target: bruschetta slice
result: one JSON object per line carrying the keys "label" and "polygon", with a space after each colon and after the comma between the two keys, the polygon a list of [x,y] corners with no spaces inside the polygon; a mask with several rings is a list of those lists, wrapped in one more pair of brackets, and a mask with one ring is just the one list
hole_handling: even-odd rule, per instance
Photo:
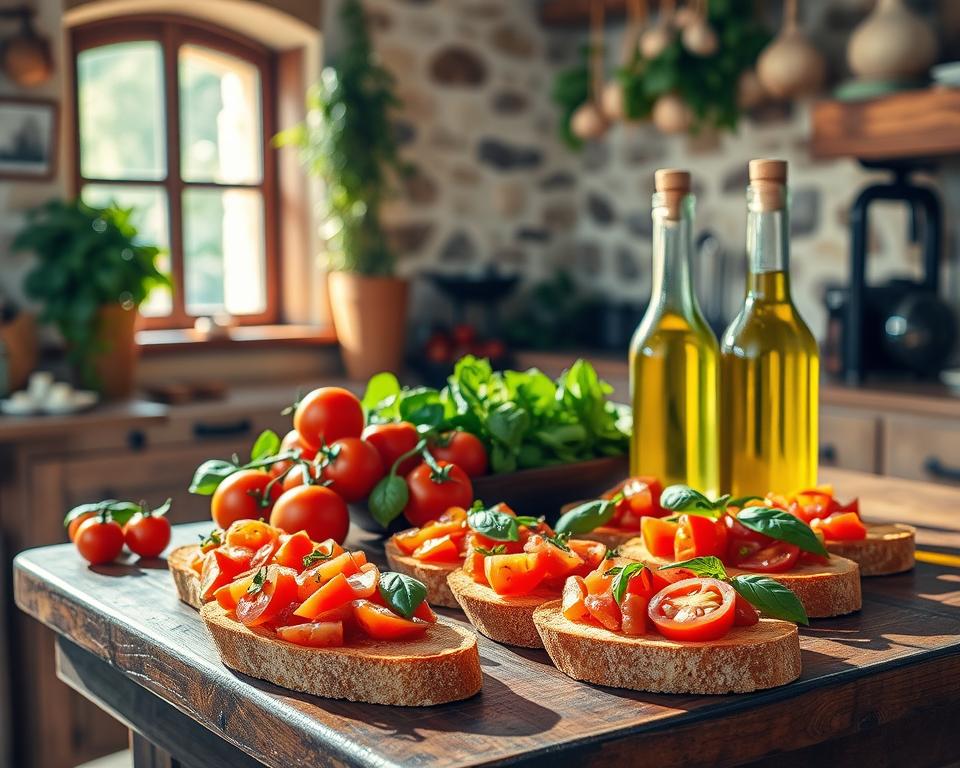
{"label": "bruschetta slice", "polygon": [[861,576],[881,576],[897,574],[912,570],[915,565],[915,527],[903,524],[882,524],[864,523],[867,532],[863,539],[841,540],[826,539],[825,546],[834,555],[854,561],[859,565]]}

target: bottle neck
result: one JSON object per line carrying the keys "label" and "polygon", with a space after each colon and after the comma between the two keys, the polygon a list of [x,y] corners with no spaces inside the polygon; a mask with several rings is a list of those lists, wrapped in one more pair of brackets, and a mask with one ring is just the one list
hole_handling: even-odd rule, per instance
{"label": "bottle neck", "polygon": [[789,223],[786,209],[768,210],[754,210],[751,205],[747,219],[747,246],[748,264],[747,291],[749,296],[775,301],[788,301],[790,297],[789,274]]}
{"label": "bottle neck", "polygon": [[653,271],[651,301],[651,308],[667,309],[689,315],[696,313],[696,301],[692,286],[691,271],[693,198],[689,196],[683,200],[680,217],[674,221],[667,217],[667,208],[658,206],[655,196],[653,214]]}

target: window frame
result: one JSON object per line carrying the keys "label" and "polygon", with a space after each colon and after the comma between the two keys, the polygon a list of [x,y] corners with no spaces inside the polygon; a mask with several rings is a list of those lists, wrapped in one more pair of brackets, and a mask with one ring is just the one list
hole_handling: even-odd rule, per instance
{"label": "window frame", "polygon": [[[169,253],[173,286],[171,314],[160,317],[141,317],[142,327],[146,329],[175,329],[192,327],[196,316],[187,313],[185,304],[182,201],[184,191],[190,189],[247,189],[260,191],[264,207],[265,310],[261,313],[231,316],[237,325],[260,325],[277,323],[281,317],[280,297],[277,157],[270,142],[276,131],[276,55],[268,47],[225,28],[196,19],[174,15],[141,14],[91,22],[71,28],[70,45],[73,129],[72,136],[73,193],[78,196],[85,183],[162,189],[167,196]],[[109,44],[152,40],[160,44],[163,57],[163,99],[166,154],[166,176],[153,180],[105,179],[87,177],[82,174],[80,152],[79,86],[76,62],[80,52]],[[260,73],[263,171],[261,181],[256,184],[187,181],[182,178],[179,72],[179,50],[185,44],[203,46],[238,58],[254,65]]]}

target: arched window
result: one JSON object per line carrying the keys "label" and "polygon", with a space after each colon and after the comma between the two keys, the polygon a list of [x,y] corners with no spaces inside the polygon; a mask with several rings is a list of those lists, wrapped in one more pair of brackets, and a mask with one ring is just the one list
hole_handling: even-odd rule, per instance
{"label": "arched window", "polygon": [[269,140],[274,132],[274,63],[272,53],[260,44],[202,22],[167,16],[134,16],[79,26],[72,30],[76,127],[75,169],[77,192],[89,204],[102,205],[111,200],[136,209],[136,223],[144,236],[166,248],[166,267],[173,278],[173,291],[155,291],[142,310],[149,328],[189,327],[197,316],[228,313],[240,324],[274,323],[278,318],[276,170]]}

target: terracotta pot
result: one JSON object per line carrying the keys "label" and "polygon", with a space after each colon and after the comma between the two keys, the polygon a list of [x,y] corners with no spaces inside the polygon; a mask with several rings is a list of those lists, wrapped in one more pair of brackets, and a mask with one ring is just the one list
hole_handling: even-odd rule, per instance
{"label": "terracotta pot", "polygon": [[386,371],[397,373],[401,371],[405,344],[408,291],[408,282],[397,278],[373,277],[340,271],[328,274],[328,283],[331,310],[347,373],[351,379],[364,380],[379,372]]}
{"label": "terracotta pot", "polygon": [[136,343],[135,334],[138,312],[136,308],[127,309],[117,304],[101,307],[97,316],[97,332],[99,352],[93,358],[93,368],[97,378],[96,387],[105,399],[122,399],[130,396],[134,392],[136,366],[139,349]]}

